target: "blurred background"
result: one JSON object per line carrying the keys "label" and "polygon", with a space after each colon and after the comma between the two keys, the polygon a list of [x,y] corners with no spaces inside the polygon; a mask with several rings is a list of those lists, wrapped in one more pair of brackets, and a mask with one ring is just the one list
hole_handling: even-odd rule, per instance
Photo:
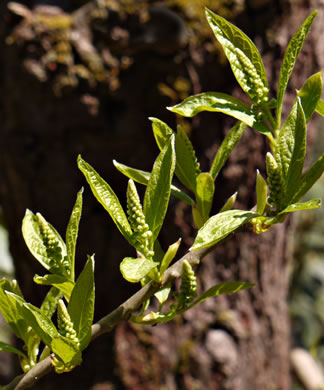
{"label": "blurred background", "polygon": [[[77,249],[77,269],[82,269],[87,254],[96,253],[96,321],[130,296],[139,287],[125,283],[119,273],[119,262],[132,254],[108,216],[93,197],[76,165],[77,154],[81,154],[111,185],[121,200],[125,200],[127,180],[113,168],[112,160],[149,171],[158,152],[148,117],[153,116],[165,121],[175,130],[177,123],[183,126],[194,144],[202,170],[207,170],[222,140],[234,122],[221,114],[203,113],[191,120],[178,117],[165,109],[192,94],[209,91],[224,92],[245,99],[232,74],[223,52],[213,37],[204,15],[205,6],[237,25],[255,42],[262,55],[274,97],[282,57],[289,40],[306,17],[316,8],[319,12],[304,48],[299,57],[289,86],[284,115],[289,111],[296,92],[310,75],[324,68],[324,47],[320,38],[324,31],[324,11],[322,1],[254,0],[137,0],[28,0],[0,3],[0,253],[0,276],[17,279],[26,299],[35,305],[39,305],[47,289],[32,282],[34,273],[42,274],[43,270],[28,252],[21,235],[21,224],[26,208],[42,214],[63,236],[78,190],[85,185],[84,204]],[[224,296],[203,303],[172,323],[146,328],[120,323],[113,333],[94,341],[84,355],[84,364],[68,374],[47,376],[36,386],[41,389],[98,389],[166,390],[227,389],[232,390],[309,389],[297,376],[290,362],[292,349],[302,347],[321,367],[324,363],[323,334],[324,273],[323,258],[323,211],[305,212],[264,234],[257,236],[248,231],[239,233],[205,258],[198,270],[199,287],[202,291],[219,281],[242,280],[256,283],[256,288],[231,296]],[[235,208],[251,208],[255,202],[254,196],[256,168],[265,174],[264,157],[268,148],[263,137],[248,129],[216,182],[216,198],[212,210],[216,213],[234,192],[239,191]],[[182,236],[182,255],[190,247],[195,233],[190,212],[183,203],[173,199],[160,240],[163,250]],[[314,120],[309,125],[309,164],[324,151],[323,122]],[[0,384],[7,384],[20,370],[16,357],[0,351]],[[6,325],[0,321],[0,341],[15,343]],[[323,197],[324,183],[322,179],[313,189],[310,197]]]}

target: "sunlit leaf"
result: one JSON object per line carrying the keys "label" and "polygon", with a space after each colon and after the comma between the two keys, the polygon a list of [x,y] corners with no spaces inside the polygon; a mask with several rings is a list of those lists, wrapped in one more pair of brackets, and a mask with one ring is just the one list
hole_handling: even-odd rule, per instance
{"label": "sunlit leaf", "polygon": [[201,217],[202,223],[205,223],[209,216],[213,200],[215,190],[213,177],[209,173],[201,173],[197,176],[196,183],[196,198],[197,206],[199,213]]}
{"label": "sunlit leaf", "polygon": [[68,306],[68,311],[72,321],[80,343],[80,349],[83,350],[87,346],[90,341],[91,335],[91,327],[93,322],[94,310],[95,293],[94,270],[94,257],[88,257],[88,260],[83,270],[77,280],[73,290],[71,296]]}
{"label": "sunlit leaf", "polygon": [[134,258],[126,257],[120,265],[120,269],[123,276],[128,282],[136,283],[140,281],[152,270],[157,267],[158,263],[148,259],[144,258]]}
{"label": "sunlit leaf", "polygon": [[257,215],[257,214],[243,210],[229,210],[211,217],[207,221],[198,232],[194,243],[190,250],[196,250],[205,247],[209,247],[215,245],[240,227],[245,224],[251,219]]}
{"label": "sunlit leaf", "polygon": [[265,208],[267,201],[267,195],[268,189],[266,181],[264,179],[258,170],[257,171],[256,190],[257,200],[257,204],[256,213],[262,215],[265,209]]}
{"label": "sunlit leaf", "polygon": [[73,282],[68,278],[65,276],[53,274],[47,274],[43,276],[40,276],[36,274],[34,277],[34,282],[38,284],[45,285],[50,285],[55,287],[59,289],[64,295],[64,296],[68,302],[69,301],[72,290],[74,286],[74,282]]}
{"label": "sunlit leaf", "polygon": [[307,122],[309,121],[317,107],[319,103],[322,92],[322,72],[318,72],[307,79],[302,88],[298,93],[304,113],[305,113],[306,121]]}
{"label": "sunlit leaf", "polygon": [[145,219],[153,235],[153,243],[160,232],[167,209],[171,190],[171,183],[175,167],[175,159],[174,136],[171,136],[169,143],[162,149],[154,164],[149,182],[145,193],[144,202],[144,211]]}
{"label": "sunlit leaf", "polygon": [[92,191],[94,195],[98,201],[105,209],[110,215],[119,230],[128,241],[133,244],[131,239],[132,233],[128,220],[122,207],[116,195],[112,189],[100,176],[94,169],[79,156],[78,157],[78,166],[84,175],[89,184]]}
{"label": "sunlit leaf", "polygon": [[290,41],[286,50],[280,71],[280,75],[279,79],[277,95],[277,117],[278,123],[277,127],[280,128],[280,122],[282,109],[282,105],[285,92],[297,58],[303,46],[309,31],[314,19],[318,12],[314,11],[311,15],[309,15],[302,25],[295,34]]}

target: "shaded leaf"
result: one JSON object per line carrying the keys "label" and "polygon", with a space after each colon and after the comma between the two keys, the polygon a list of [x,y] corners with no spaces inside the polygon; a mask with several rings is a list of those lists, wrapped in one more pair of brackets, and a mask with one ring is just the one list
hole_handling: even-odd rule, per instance
{"label": "shaded leaf", "polygon": [[299,187],[306,153],[306,122],[304,113],[299,99],[298,97],[288,118],[280,131],[277,143],[275,158],[280,164],[282,172],[282,176],[284,184],[285,201],[287,205]]}
{"label": "shaded leaf", "polygon": [[46,345],[50,346],[52,340],[58,333],[57,329],[53,323],[48,317],[44,315],[40,309],[30,304],[25,302],[24,299],[14,293],[6,292],[9,299],[13,302],[17,304],[17,308],[20,314],[24,319],[31,327],[34,331]]}
{"label": "shaded leaf", "polygon": [[[147,185],[150,179],[151,173],[146,171],[144,171],[129,167],[114,160],[113,159],[113,163],[117,169],[127,177],[141,184],[146,185]],[[175,186],[171,184],[171,194],[181,200],[185,201],[187,204],[192,205],[194,202],[192,198],[191,198],[185,193]]]}
{"label": "shaded leaf", "polygon": [[9,352],[14,353],[27,360],[28,360],[27,356],[21,351],[14,347],[6,343],[0,341],[0,351],[5,351]]}
{"label": "shaded leaf", "polygon": [[95,293],[94,270],[94,257],[88,257],[87,263],[77,280],[72,292],[68,307],[68,312],[72,321],[80,343],[80,350],[84,350],[90,341],[91,335],[91,327],[93,322],[94,310]]}
{"label": "shaded leaf", "polygon": [[224,205],[219,212],[220,213],[227,211],[232,209],[235,203],[237,196],[238,192],[235,192],[225,203]]}
{"label": "shaded leaf", "polygon": [[208,173],[202,173],[197,176],[196,183],[196,198],[197,206],[199,213],[201,217],[202,223],[205,223],[209,216],[213,200],[214,192],[215,189],[213,177]]}
{"label": "shaded leaf", "polygon": [[238,292],[242,290],[248,289],[253,287],[256,285],[252,283],[242,282],[224,282],[214,286],[209,289],[194,301],[190,306],[190,308],[198,304],[211,297],[217,296],[225,294],[230,294]]}
{"label": "shaded leaf", "polygon": [[234,126],[226,136],[216,154],[211,167],[210,172],[211,175],[215,180],[219,173],[241,137],[246,127],[245,123],[237,122]]}
{"label": "shaded leaf", "polygon": [[144,258],[134,258],[126,257],[120,265],[120,269],[123,276],[127,281],[134,283],[141,281],[150,271],[157,267],[158,263],[148,259]]}
{"label": "shaded leaf", "polygon": [[[61,335],[57,335],[52,341],[51,346],[53,352],[62,360],[64,364],[67,364],[72,362],[76,365],[81,363],[82,362],[79,348],[73,342],[67,338]],[[76,358],[78,354],[79,359],[76,359]]]}
{"label": "shaded leaf", "polygon": [[64,295],[64,296],[68,302],[69,300],[74,286],[74,282],[73,282],[65,276],[53,274],[48,274],[43,276],[35,275],[33,279],[35,283],[43,285],[51,285],[55,287],[61,291]]}
{"label": "shaded leaf", "polygon": [[54,287],[52,287],[49,291],[44,299],[40,308],[44,315],[48,317],[49,318],[51,318],[56,310],[59,299],[62,297],[62,293],[58,288]]}
{"label": "shaded leaf", "polygon": [[208,220],[198,232],[194,243],[190,250],[196,250],[205,247],[209,247],[215,245],[240,227],[245,224],[251,219],[257,216],[257,214],[243,210],[230,210],[222,213],[217,214],[208,219]]}
{"label": "shaded leaf", "polygon": [[320,178],[324,171],[324,153],[312,166],[303,176],[300,184],[298,189],[295,193],[293,197],[292,202],[296,202],[302,198],[317,181]]}
{"label": "shaded leaf", "polygon": [[260,215],[262,215],[265,209],[267,201],[267,192],[268,188],[266,182],[258,170],[257,171],[256,188],[257,200],[257,204],[256,213]]}
{"label": "shaded leaf", "polygon": [[309,121],[317,107],[319,103],[322,92],[322,72],[318,72],[307,79],[302,88],[298,93],[304,113],[305,113],[306,121],[307,122]]}
{"label": "shaded leaf", "polygon": [[316,112],[322,116],[324,116],[324,102],[323,100],[319,100],[316,107]]}

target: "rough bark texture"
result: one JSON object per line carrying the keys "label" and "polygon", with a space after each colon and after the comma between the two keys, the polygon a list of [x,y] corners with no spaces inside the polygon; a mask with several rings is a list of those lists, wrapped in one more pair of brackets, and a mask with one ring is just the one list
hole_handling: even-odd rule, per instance
{"label": "rough bark texture", "polygon": [[[149,170],[157,153],[147,116],[156,116],[174,126],[174,117],[163,108],[173,103],[159,92],[156,86],[180,75],[190,79],[195,93],[201,90],[233,91],[234,80],[229,69],[218,63],[216,56],[202,48],[174,47],[158,52],[150,47],[140,45],[130,53],[134,60],[133,65],[119,75],[121,87],[114,91],[100,84],[90,92],[100,102],[100,106],[85,104],[81,97],[88,96],[88,87],[83,85],[65,90],[60,97],[54,96],[52,79],[42,83],[21,65],[26,55],[26,45],[6,45],[3,40],[18,21],[7,13],[4,1],[0,12],[7,18],[1,29],[1,97],[0,198],[10,235],[10,245],[16,268],[16,276],[28,301],[38,304],[45,292],[32,282],[32,275],[43,272],[31,257],[22,239],[20,227],[26,208],[41,212],[63,236],[76,194],[85,181],[75,165],[78,153],[106,178],[121,198],[125,195],[126,180],[112,168],[112,159],[143,169]],[[243,280],[255,282],[257,286],[251,290],[205,302],[170,324],[144,328],[123,323],[118,326],[115,333],[97,339],[84,354],[84,363],[72,373],[45,378],[38,387],[44,389],[130,389],[134,390],[173,389],[288,390],[290,385],[289,372],[290,333],[287,304],[290,223],[259,236],[246,232],[239,233],[204,260],[198,271],[200,289],[204,290],[221,280]],[[312,9],[317,7],[320,13],[311,36],[298,62],[290,90],[301,87],[303,81],[324,63],[322,47],[318,38],[323,28],[323,2],[314,0],[310,2],[286,2],[250,1],[236,20],[245,32],[254,39],[263,53],[271,86],[277,80],[280,61],[289,38]],[[119,273],[119,261],[131,253],[109,219],[86,187],[83,213],[78,244],[77,262],[81,268],[87,254],[96,253],[96,319],[100,318],[129,296],[135,287],[124,282]],[[252,208],[256,168],[264,170],[265,145],[263,138],[248,129],[218,181],[214,208],[216,212],[234,191],[239,190],[238,207]],[[232,122],[227,122],[215,114],[203,114],[193,121],[192,139],[199,152],[202,169],[207,169],[214,153]],[[183,205],[172,202],[169,224],[161,239],[164,247],[183,235],[185,245],[191,245],[193,232],[188,214]],[[266,41],[266,35],[272,37],[272,42]],[[235,95],[240,96],[241,92],[234,88]],[[58,0],[50,3],[61,5]]]}

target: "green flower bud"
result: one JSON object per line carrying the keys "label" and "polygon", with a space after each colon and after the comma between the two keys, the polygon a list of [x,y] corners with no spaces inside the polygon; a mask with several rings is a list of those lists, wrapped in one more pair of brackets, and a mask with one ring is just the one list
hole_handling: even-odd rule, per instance
{"label": "green flower bud", "polygon": [[184,260],[182,266],[181,284],[179,297],[178,300],[178,309],[182,309],[189,305],[192,300],[197,296],[197,283],[195,274],[190,264],[187,260]]}
{"label": "green flower bud", "polygon": [[58,309],[57,314],[58,324],[58,328],[61,335],[64,336],[74,343],[78,348],[80,344],[72,321],[65,305],[62,299],[61,298],[58,302]]}
{"label": "green flower bud", "polygon": [[274,204],[278,208],[280,208],[280,203],[283,197],[283,186],[282,175],[278,164],[272,154],[268,152],[266,156],[266,166],[270,195],[269,202]]}

